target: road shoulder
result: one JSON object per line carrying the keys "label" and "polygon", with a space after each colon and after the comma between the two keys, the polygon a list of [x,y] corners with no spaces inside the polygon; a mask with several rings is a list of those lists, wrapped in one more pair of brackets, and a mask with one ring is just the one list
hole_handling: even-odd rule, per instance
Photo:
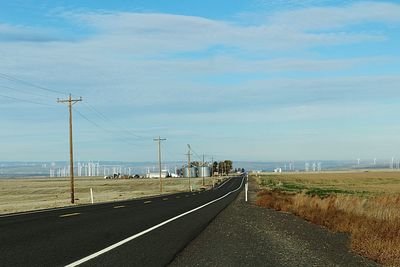
{"label": "road shoulder", "polygon": [[[294,215],[260,207],[244,202],[244,195],[242,191],[237,198],[211,222],[209,226],[176,257],[170,266],[380,266],[375,263],[351,252],[348,245],[349,241],[348,235],[341,233],[334,233],[322,227],[310,223]],[[254,193],[249,196],[254,198]]]}

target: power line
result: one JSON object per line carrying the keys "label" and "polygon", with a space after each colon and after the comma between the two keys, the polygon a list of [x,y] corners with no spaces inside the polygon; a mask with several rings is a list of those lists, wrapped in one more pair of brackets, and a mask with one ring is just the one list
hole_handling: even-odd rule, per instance
{"label": "power line", "polygon": [[34,104],[45,106],[51,107],[55,107],[55,105],[47,104],[34,101],[30,100],[23,99],[9,96],[4,95],[0,94],[0,97],[11,99],[17,101],[29,103]]}
{"label": "power line", "polygon": [[109,133],[111,135],[123,142],[137,147],[140,147],[140,145],[131,142],[125,137],[119,136],[115,136],[115,132],[101,126],[97,123],[93,121],[81,113],[79,110],[75,109],[76,113],[85,120],[92,124],[98,128]]}
{"label": "power line", "polygon": [[197,155],[195,156],[198,157],[198,158],[201,162],[202,159],[191,147],[191,152],[192,150],[193,154]]}
{"label": "power line", "polygon": [[[162,146],[163,151],[171,158],[176,158],[176,156],[182,157],[186,155],[186,154],[177,153],[173,153],[167,149],[166,145],[161,144]],[[174,162],[176,162],[181,163],[186,161],[186,160],[184,157],[182,160],[182,158],[178,160],[174,160]]]}
{"label": "power line", "polygon": [[0,72],[0,78],[15,82],[18,82],[26,85],[29,86],[42,90],[59,94],[65,95],[68,93],[57,90],[52,89],[38,85],[35,84],[30,82],[25,81],[19,78],[14,77],[10,75],[3,73]]}
{"label": "power line", "polygon": [[103,120],[107,122],[111,123],[118,128],[119,128],[124,132],[129,135],[131,135],[137,138],[142,139],[148,139],[147,137],[141,136],[134,133],[130,130],[125,129],[122,127],[118,125],[112,120],[110,119],[98,110],[89,104],[87,102],[85,105],[93,111],[97,116],[98,117]]}
{"label": "power line", "polygon": [[48,97],[47,95],[35,93],[28,90],[20,89],[21,88],[16,88],[4,85],[0,85],[1,88],[9,89],[10,90],[32,95],[37,96],[44,97]]}

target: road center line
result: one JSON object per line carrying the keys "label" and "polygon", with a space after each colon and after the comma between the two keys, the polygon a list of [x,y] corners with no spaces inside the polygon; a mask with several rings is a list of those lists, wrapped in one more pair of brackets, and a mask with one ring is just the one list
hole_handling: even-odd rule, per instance
{"label": "road center line", "polygon": [[115,209],[123,208],[127,206],[121,205],[117,206],[112,207]]}
{"label": "road center line", "polygon": [[240,185],[237,189],[233,190],[222,196],[207,203],[186,212],[176,216],[158,224],[143,231],[125,239],[114,244],[99,251],[79,260],[69,264],[65,266],[68,267],[74,267],[79,265],[92,259],[97,257],[122,245],[141,236],[154,230],[162,226],[178,219],[196,211],[214,203],[224,198],[237,191],[242,187],[244,179],[244,177],[243,177]]}
{"label": "road center line", "polygon": [[145,201],[144,204],[147,204],[153,202],[149,200],[147,201]]}
{"label": "road center line", "polygon": [[220,185],[216,188],[218,189],[222,187],[222,186],[230,180],[230,178],[228,179]]}
{"label": "road center line", "polygon": [[71,214],[66,214],[58,216],[61,218],[75,216],[82,214],[80,213],[69,213]]}
{"label": "road center line", "polygon": [[168,198],[163,198],[163,200],[168,200]]}

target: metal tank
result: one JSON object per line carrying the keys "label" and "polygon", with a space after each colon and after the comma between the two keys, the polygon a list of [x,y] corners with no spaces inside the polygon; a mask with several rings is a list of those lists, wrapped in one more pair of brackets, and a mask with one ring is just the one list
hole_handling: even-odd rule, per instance
{"label": "metal tank", "polygon": [[[191,167],[190,170],[190,177],[192,178],[197,177],[197,167]],[[185,167],[183,169],[183,176],[185,177],[189,177],[189,176],[188,173],[189,175],[188,169],[189,168]]]}
{"label": "metal tank", "polygon": [[199,167],[198,172],[198,177],[211,177],[211,168],[207,166],[201,166],[203,167]]}

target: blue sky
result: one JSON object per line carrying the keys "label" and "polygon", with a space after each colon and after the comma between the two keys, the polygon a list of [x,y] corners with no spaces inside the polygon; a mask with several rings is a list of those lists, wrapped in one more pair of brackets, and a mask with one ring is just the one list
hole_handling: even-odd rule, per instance
{"label": "blue sky", "polygon": [[0,160],[68,160],[68,107],[56,103],[56,98],[66,98],[69,92],[76,97],[83,96],[83,102],[74,105],[75,160],[106,160],[147,161],[156,159],[157,148],[153,138],[159,135],[168,139],[163,145],[164,160],[183,160],[187,144],[191,144],[197,154],[213,155],[217,159],[260,161],[283,160],[400,158],[399,118],[400,52],[400,1],[275,0],[229,1],[89,1],[0,0],[0,122],[3,127],[0,133]]}

